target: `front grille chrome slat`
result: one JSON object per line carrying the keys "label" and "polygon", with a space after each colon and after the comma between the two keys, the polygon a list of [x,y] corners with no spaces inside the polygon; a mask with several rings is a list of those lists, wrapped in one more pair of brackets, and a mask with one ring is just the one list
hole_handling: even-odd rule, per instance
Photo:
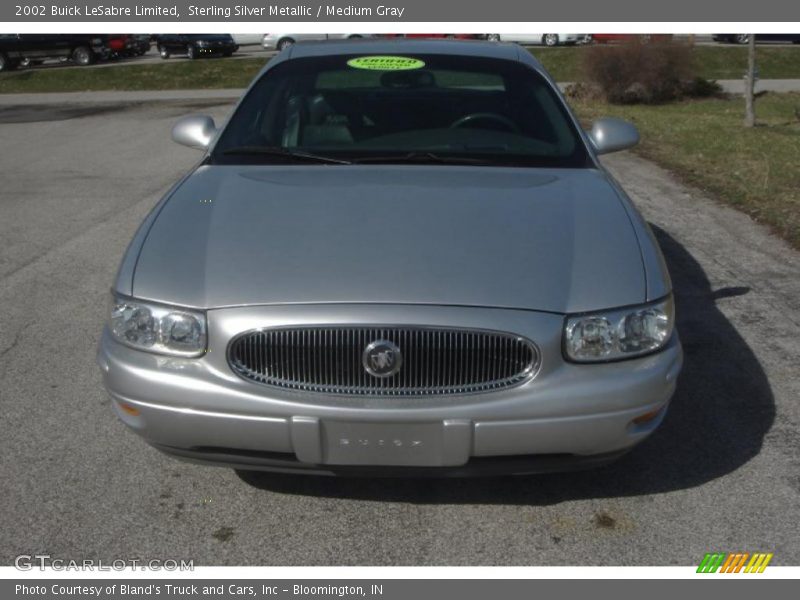
{"label": "front grille chrome slat", "polygon": [[[234,372],[246,379],[273,387],[326,394],[366,396],[435,396],[474,393],[504,389],[521,384],[534,376],[539,366],[540,354],[534,343],[518,335],[495,331],[409,326],[383,328],[352,326],[302,326],[263,329],[246,332],[234,338],[228,349],[228,360]],[[362,355],[369,344],[379,340],[389,342],[398,348],[403,359],[398,373],[382,377],[372,375],[366,371],[362,362]]]}

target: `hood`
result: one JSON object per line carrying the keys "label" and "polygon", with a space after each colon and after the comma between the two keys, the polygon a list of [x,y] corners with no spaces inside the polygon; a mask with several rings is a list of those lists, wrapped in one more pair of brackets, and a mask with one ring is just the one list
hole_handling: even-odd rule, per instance
{"label": "hood", "polygon": [[518,308],[562,313],[586,311],[643,302],[646,298],[645,277],[640,249],[630,219],[603,172],[592,169],[530,169],[400,165],[386,166],[202,166],[189,177],[164,205],[143,243],[133,278],[133,296],[191,307],[213,308],[244,305],[299,303],[400,303]]}

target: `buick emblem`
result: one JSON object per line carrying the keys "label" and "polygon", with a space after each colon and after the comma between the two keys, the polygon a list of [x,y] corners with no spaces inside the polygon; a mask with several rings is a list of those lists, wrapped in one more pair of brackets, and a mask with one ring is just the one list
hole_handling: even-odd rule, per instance
{"label": "buick emblem", "polygon": [[384,378],[389,377],[397,373],[400,369],[402,365],[402,355],[399,348],[392,342],[385,340],[378,340],[369,344],[364,351],[362,355],[362,364],[367,373],[375,377]]}

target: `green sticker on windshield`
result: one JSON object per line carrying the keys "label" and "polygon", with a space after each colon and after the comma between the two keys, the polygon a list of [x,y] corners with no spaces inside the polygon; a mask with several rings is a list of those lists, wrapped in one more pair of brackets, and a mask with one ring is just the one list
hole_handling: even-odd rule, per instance
{"label": "green sticker on windshield", "polygon": [[360,69],[388,71],[399,70],[406,70],[419,69],[425,66],[425,63],[421,60],[408,57],[396,56],[366,56],[352,59],[347,61],[348,66]]}

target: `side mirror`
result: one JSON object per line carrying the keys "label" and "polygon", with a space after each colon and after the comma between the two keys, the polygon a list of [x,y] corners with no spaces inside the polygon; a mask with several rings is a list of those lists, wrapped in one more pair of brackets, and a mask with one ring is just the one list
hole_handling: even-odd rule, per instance
{"label": "side mirror", "polygon": [[640,139],[639,133],[636,127],[631,123],[622,119],[612,118],[601,118],[593,123],[589,136],[595,148],[597,154],[604,154],[618,151],[630,148],[636,145]]}
{"label": "side mirror", "polygon": [[211,117],[204,115],[197,115],[184,117],[177,121],[172,130],[172,138],[176,143],[193,148],[206,150],[217,131],[214,121]]}

